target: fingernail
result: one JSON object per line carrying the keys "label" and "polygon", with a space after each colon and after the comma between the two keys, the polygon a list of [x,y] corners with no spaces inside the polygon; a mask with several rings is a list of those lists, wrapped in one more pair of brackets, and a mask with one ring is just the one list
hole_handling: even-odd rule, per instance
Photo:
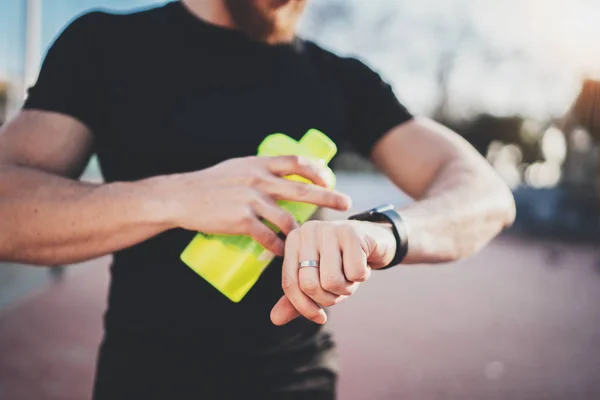
{"label": "fingernail", "polygon": [[322,180],[326,183],[327,187],[331,187],[333,183],[332,179],[331,178],[328,174],[324,173],[321,173],[320,176]]}
{"label": "fingernail", "polygon": [[322,310],[318,313],[320,314],[315,318],[314,322],[323,325],[321,324],[325,324],[327,321],[327,317],[326,313]]}
{"label": "fingernail", "polygon": [[343,200],[342,200],[340,205],[343,210],[345,211],[350,209],[352,205],[352,199],[348,195],[342,194],[343,196]]}

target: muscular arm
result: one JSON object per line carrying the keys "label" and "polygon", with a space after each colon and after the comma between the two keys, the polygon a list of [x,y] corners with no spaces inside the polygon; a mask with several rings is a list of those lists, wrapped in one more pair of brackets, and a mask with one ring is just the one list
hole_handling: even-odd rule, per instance
{"label": "muscular arm", "polygon": [[56,265],[76,262],[107,254],[134,244],[159,233],[167,228],[160,212],[161,208],[152,202],[154,185],[147,181],[96,185],[77,181],[91,154],[92,135],[86,127],[74,119],[60,114],[36,111],[24,111],[21,115],[0,130],[0,260],[43,265]]}
{"label": "muscular arm", "polygon": [[[97,185],[75,181],[91,155],[92,135],[86,127],[73,118],[51,112],[26,111],[3,129],[0,135],[0,259],[33,264],[52,265],[76,262],[113,252],[135,244],[166,230],[176,228],[219,234],[250,236],[273,253],[282,255],[284,242],[261,221],[265,219],[287,235],[297,224],[292,215],[278,207],[275,200],[287,200],[344,210],[349,207],[349,197],[328,189],[326,170],[320,164],[292,156],[234,158],[205,169],[186,173],[158,176],[139,181]],[[287,175],[299,175],[316,184],[309,185],[284,179]]]}
{"label": "muscular arm", "polygon": [[377,143],[372,153],[373,161],[396,185],[417,201],[400,210],[409,227],[409,250],[404,264],[449,262],[468,256],[480,249],[515,219],[515,208],[512,193],[487,162],[461,136],[428,119],[417,119],[395,128]]}
{"label": "muscular arm", "polygon": [[[468,256],[482,247],[515,219],[515,208],[511,192],[489,165],[470,145],[455,133],[429,120],[419,119],[400,124],[391,130],[376,143],[371,154],[374,162],[398,187],[416,199],[414,203],[399,210],[408,227],[408,253],[403,262],[407,264],[449,262]],[[312,221],[288,235],[282,275],[282,284],[285,294],[272,309],[271,319],[275,325],[283,325],[300,315],[322,325],[328,318],[321,308],[335,305],[354,293],[358,285],[369,277],[371,268],[376,269],[389,264],[395,251],[395,241],[390,227],[385,224],[350,221],[316,222]],[[298,268],[298,261],[320,259],[318,274],[311,268]]]}

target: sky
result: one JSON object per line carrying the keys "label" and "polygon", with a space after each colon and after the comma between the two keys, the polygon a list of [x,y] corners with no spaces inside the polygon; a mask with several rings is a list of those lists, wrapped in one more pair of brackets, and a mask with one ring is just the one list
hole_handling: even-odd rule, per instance
{"label": "sky", "polygon": [[[600,0],[338,0],[352,5],[355,9],[347,24],[310,23],[307,19],[308,32],[315,32],[315,39],[335,50],[362,57],[392,83],[399,97],[417,112],[431,111],[439,94],[436,76],[443,55],[450,55],[455,60],[449,82],[450,102],[456,113],[487,112],[501,115],[520,114],[541,119],[564,113],[578,91],[582,77],[588,75],[600,78]],[[312,8],[324,7],[322,3],[313,2]]]}
{"label": "sky", "polygon": [[[451,109],[458,115],[479,112],[489,112],[501,115],[522,114],[539,120],[564,113],[578,91],[583,76],[600,76],[600,0],[311,0],[301,26],[301,34],[336,52],[361,58],[382,75],[393,87],[400,98],[409,108],[418,113],[430,113],[441,93],[437,80],[443,61],[450,59],[452,67],[447,82]],[[65,25],[76,15],[90,8],[105,7],[121,10],[164,3],[160,0],[43,0],[43,42],[45,49]],[[22,73],[24,0],[0,0],[0,77]],[[323,17],[328,8],[334,11]]]}

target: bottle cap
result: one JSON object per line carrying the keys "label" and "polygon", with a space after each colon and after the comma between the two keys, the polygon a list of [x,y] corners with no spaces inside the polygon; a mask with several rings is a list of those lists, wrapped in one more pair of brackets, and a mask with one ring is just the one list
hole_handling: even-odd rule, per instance
{"label": "bottle cap", "polygon": [[326,165],[334,157],[337,152],[337,147],[333,141],[323,133],[316,129],[309,129],[299,141],[299,144],[306,149],[307,149],[311,156],[324,161]]}

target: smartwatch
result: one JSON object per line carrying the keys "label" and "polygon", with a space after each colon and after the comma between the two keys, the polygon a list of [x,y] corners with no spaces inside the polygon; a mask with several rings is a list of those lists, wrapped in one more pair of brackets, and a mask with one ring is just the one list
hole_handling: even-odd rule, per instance
{"label": "smartwatch", "polygon": [[393,234],[396,241],[396,252],[392,261],[386,266],[380,269],[386,269],[401,263],[406,256],[408,249],[408,236],[407,227],[400,215],[391,204],[385,204],[361,213],[349,217],[350,220],[355,220],[379,223],[386,222],[391,224]]}

